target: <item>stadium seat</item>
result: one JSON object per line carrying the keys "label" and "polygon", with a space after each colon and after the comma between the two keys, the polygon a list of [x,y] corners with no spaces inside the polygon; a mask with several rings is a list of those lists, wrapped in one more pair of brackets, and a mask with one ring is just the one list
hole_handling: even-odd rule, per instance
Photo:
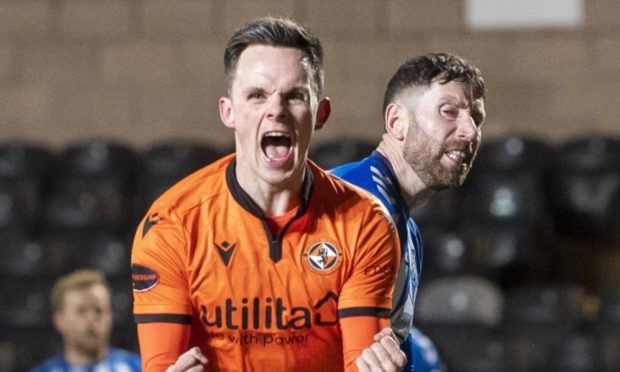
{"label": "stadium seat", "polygon": [[453,275],[424,281],[420,288],[415,311],[416,323],[436,344],[449,371],[460,371],[467,372],[504,370],[504,354],[503,345],[497,335],[495,330],[500,323],[503,310],[503,293],[494,283],[482,277],[471,275]]}
{"label": "stadium seat", "polygon": [[620,350],[620,289],[616,288],[610,288],[603,291],[599,297],[600,305],[593,324],[593,333],[594,337],[598,342],[599,352],[598,357],[600,371],[620,371],[620,353],[617,352]]}
{"label": "stadium seat", "polygon": [[464,236],[460,232],[448,229],[434,227],[421,228],[424,250],[424,258],[422,274],[422,279],[424,283],[435,278],[454,275],[473,274],[478,274],[480,268],[474,265],[470,250],[471,248]]}
{"label": "stadium seat", "polygon": [[573,329],[581,324],[584,319],[584,307],[588,298],[588,293],[582,286],[578,285],[544,283],[546,284],[524,286],[510,289],[506,294],[505,323],[512,325],[530,325],[534,324],[541,325],[547,324],[554,325],[560,325],[568,329]]}
{"label": "stadium seat", "polygon": [[473,223],[466,227],[461,228],[463,237],[468,244],[468,259],[473,267],[477,268],[477,273],[497,283],[505,288],[527,282],[532,275],[536,275],[536,269],[547,261],[540,261],[546,258],[544,248],[540,247],[537,232],[527,221],[518,220],[511,222],[505,222],[493,221],[482,224]]}
{"label": "stadium seat", "polygon": [[131,199],[134,183],[133,178],[137,163],[137,158],[133,151],[128,146],[104,140],[97,139],[89,141],[68,145],[60,155],[59,166],[55,171],[53,177],[51,194],[46,214],[46,228],[58,230],[69,229],[108,229],[117,231],[127,228],[131,210]]}
{"label": "stadium seat", "polygon": [[505,222],[519,220],[529,221],[535,224],[544,222],[547,218],[547,212],[545,208],[544,177],[548,167],[552,152],[552,148],[544,142],[529,137],[517,135],[507,135],[482,142],[480,149],[470,175],[463,186],[461,217],[462,221],[466,224],[473,222],[483,224],[490,222]]}
{"label": "stadium seat", "polygon": [[598,351],[597,355],[598,359],[598,370],[607,372],[620,371],[620,353],[617,351],[620,350],[620,326],[616,324],[617,325],[604,329],[599,329],[594,334],[597,341]]}
{"label": "stadium seat", "polygon": [[349,138],[342,139],[327,141],[310,148],[309,154],[309,158],[315,162],[321,167],[328,170],[345,163],[357,161],[371,154],[378,144],[368,141]]}
{"label": "stadium seat", "polygon": [[504,321],[501,328],[504,340],[507,363],[517,370],[547,370],[548,359],[553,355],[554,349],[562,340],[566,339],[584,323],[584,306],[588,297],[585,289],[578,285],[558,284],[534,284],[510,289],[507,291]]}
{"label": "stadium seat", "polygon": [[495,280],[503,287],[519,284],[531,275],[533,270],[540,261],[546,257],[546,247],[541,239],[542,235],[550,229],[551,222],[545,201],[545,178],[553,150],[551,146],[540,140],[522,135],[512,134],[483,141],[470,175],[463,186],[460,201],[459,229],[466,237],[471,247],[472,260],[481,268],[481,273],[490,279]]}
{"label": "stadium seat", "polygon": [[21,278],[18,280],[8,280],[4,277],[0,284],[0,292],[2,296],[0,300],[0,324],[7,326],[25,328],[32,328],[48,326],[51,318],[50,311],[50,306],[48,297],[51,286],[50,280],[46,278]]}
{"label": "stadium seat", "polygon": [[432,281],[427,281],[420,288],[416,305],[416,319],[423,324],[477,324],[487,327],[494,327],[499,325],[502,320],[504,301],[504,296],[500,288],[494,283],[482,277],[474,275],[457,275],[432,279]]}
{"label": "stadium seat", "polygon": [[85,268],[91,268],[101,270],[108,278],[117,277],[123,277],[128,278],[130,274],[131,239],[124,235],[113,234],[107,231],[92,231],[80,235],[72,234],[66,234],[65,237],[71,244],[73,252],[73,263],[74,267]]}
{"label": "stadium seat", "polygon": [[428,324],[421,328],[434,340],[445,367],[446,371],[469,372],[483,372],[510,371],[505,362],[504,353],[504,345],[492,329],[480,325],[470,324]]}
{"label": "stadium seat", "polygon": [[560,339],[551,346],[549,356],[546,360],[545,366],[548,371],[583,372],[599,371],[598,349],[596,340],[588,334],[584,332],[573,332],[566,337]]}
{"label": "stadium seat", "polygon": [[54,242],[38,237],[31,236],[19,231],[0,231],[0,235],[2,258],[0,261],[0,275],[5,276],[8,281],[18,281],[24,278],[53,278],[68,271],[73,266],[72,253],[69,245],[65,244],[54,244]]}
{"label": "stadium seat", "polygon": [[455,228],[458,222],[458,213],[454,212],[459,210],[461,194],[461,189],[453,188],[444,190],[432,196],[424,203],[411,209],[410,213],[423,234],[430,228],[450,229]]}
{"label": "stadium seat", "polygon": [[547,184],[547,195],[557,231],[573,237],[603,240],[618,237],[618,230],[620,226],[620,161],[620,139],[601,135],[580,137],[566,142],[557,149]]}
{"label": "stadium seat", "polygon": [[142,166],[137,183],[136,195],[137,199],[136,214],[140,219],[155,199],[163,192],[175,183],[193,172],[220,158],[224,154],[210,144],[180,140],[174,140],[154,144],[141,155],[142,161]]}
{"label": "stadium seat", "polygon": [[0,229],[22,229],[31,231],[37,228],[41,217],[41,211],[45,203],[44,192],[48,185],[49,176],[54,164],[54,156],[52,152],[42,146],[19,142],[13,143],[0,143]]}

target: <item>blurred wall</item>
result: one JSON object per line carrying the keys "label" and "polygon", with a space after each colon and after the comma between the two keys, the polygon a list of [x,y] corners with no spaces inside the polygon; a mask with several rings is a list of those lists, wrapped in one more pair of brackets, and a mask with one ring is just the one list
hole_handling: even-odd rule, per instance
{"label": "blurred wall", "polygon": [[399,64],[409,57],[422,53],[442,50],[455,52],[477,64],[485,75],[488,86],[486,137],[512,132],[531,134],[553,142],[589,132],[619,133],[616,97],[620,96],[620,2],[613,0],[585,0],[585,23],[578,29],[473,32],[465,27],[462,0],[267,0],[261,1],[217,0],[1,0],[0,8],[0,139],[25,139],[56,146],[75,140],[97,136],[123,140],[138,147],[171,137],[189,137],[224,145],[232,144],[232,134],[220,124],[216,103],[223,90],[222,54],[227,39],[235,28],[256,16],[275,15],[289,16],[309,26],[323,41],[326,53],[326,89],[334,104],[330,125],[318,134],[317,142],[339,135],[376,139],[382,134],[381,105],[384,86]]}

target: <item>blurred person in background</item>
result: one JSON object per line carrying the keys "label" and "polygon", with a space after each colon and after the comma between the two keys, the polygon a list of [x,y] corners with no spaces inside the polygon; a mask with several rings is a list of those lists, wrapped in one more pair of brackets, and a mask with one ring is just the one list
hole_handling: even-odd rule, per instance
{"label": "blurred person in background", "polygon": [[34,368],[33,372],[91,371],[122,372],[141,371],[139,355],[111,347],[109,342],[113,323],[111,304],[111,292],[103,274],[96,270],[77,270],[58,279],[54,285],[51,292],[52,321],[54,326],[62,337],[63,345],[63,354],[52,358]]}
{"label": "blurred person in background", "polygon": [[414,305],[422,269],[423,253],[422,240],[417,226],[410,214],[410,210],[428,200],[432,195],[441,190],[462,185],[472,167],[481,139],[481,127],[485,117],[484,101],[485,89],[484,82],[479,69],[458,56],[445,53],[433,53],[412,58],[401,65],[386,87],[383,106],[385,132],[376,150],[361,161],[345,164],[333,169],[332,173],[372,193],[387,207],[397,225],[401,242],[401,263],[394,294],[391,326],[401,340],[401,347],[408,357],[407,371],[433,371],[439,369],[439,361],[435,364],[421,363],[416,367],[414,355],[419,355],[419,345],[414,338],[419,331],[413,328]]}

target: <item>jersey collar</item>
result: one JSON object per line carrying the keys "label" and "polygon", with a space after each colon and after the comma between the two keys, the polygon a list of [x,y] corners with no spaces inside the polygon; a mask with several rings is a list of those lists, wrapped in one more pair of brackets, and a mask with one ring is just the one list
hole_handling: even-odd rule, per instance
{"label": "jersey collar", "polygon": [[[245,209],[257,217],[263,219],[266,217],[264,213],[252,199],[242,188],[238,182],[235,170],[236,162],[236,158],[233,158],[227,167],[226,172],[226,178],[228,187],[234,199]],[[310,169],[311,165],[308,163],[306,167],[304,182],[302,186],[301,204],[296,215],[296,217],[303,215],[307,210],[312,192],[314,181],[314,177],[312,172]]]}

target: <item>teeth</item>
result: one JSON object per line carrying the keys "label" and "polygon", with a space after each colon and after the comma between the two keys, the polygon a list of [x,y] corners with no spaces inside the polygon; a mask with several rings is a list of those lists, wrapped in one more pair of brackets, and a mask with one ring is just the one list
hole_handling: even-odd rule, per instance
{"label": "teeth", "polygon": [[453,160],[458,161],[462,161],[464,160],[466,156],[465,152],[461,151],[449,151],[447,154],[447,156]]}
{"label": "teeth", "polygon": [[289,136],[285,134],[280,132],[270,132],[266,134],[265,133],[265,137],[276,138],[283,137],[287,137]]}

